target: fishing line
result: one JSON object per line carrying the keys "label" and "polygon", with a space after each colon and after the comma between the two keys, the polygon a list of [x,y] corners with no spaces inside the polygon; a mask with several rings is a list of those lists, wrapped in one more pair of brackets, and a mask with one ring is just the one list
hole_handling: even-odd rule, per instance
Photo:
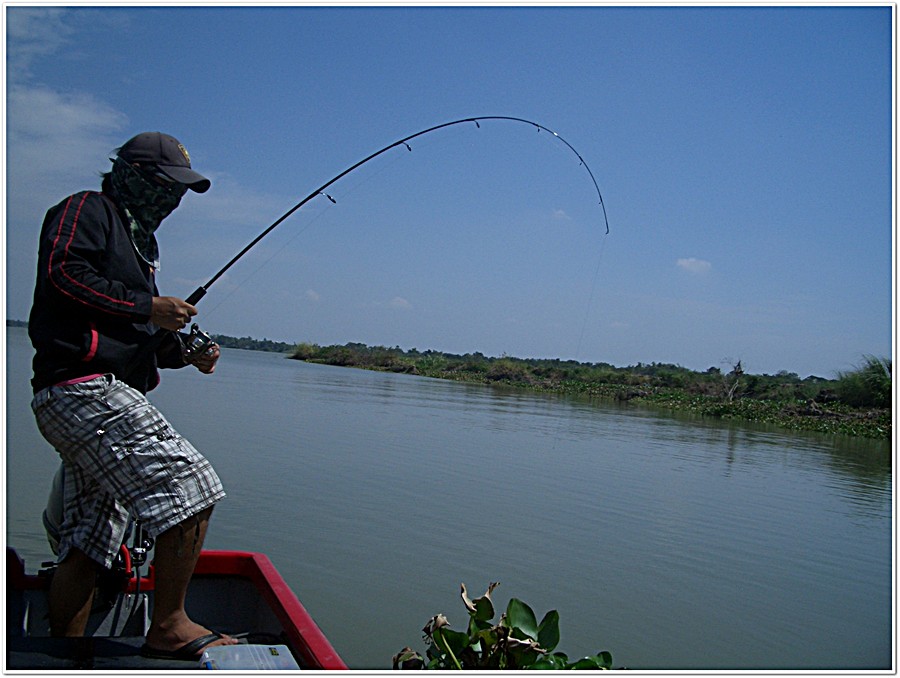
{"label": "fishing line", "polygon": [[[589,293],[586,307],[573,359],[579,366],[581,363],[581,353],[591,312],[599,285],[600,272],[602,268],[603,256],[605,249],[605,240],[600,244],[600,251]],[[556,417],[556,430],[550,448],[551,453],[555,453],[562,437],[563,426],[576,420],[573,409],[574,403],[564,391],[557,396],[567,408],[567,414]]]}
{"label": "fishing line", "polygon": [[[243,286],[257,275],[264,268],[280,255],[296,240],[338,204],[338,200],[330,194],[323,193],[321,197],[325,199],[325,208],[316,213],[303,227],[298,229],[281,247],[277,249],[255,269],[239,282],[234,285],[219,301],[206,312],[206,318],[211,317],[218,308],[229,299]],[[394,158],[389,160],[379,169],[342,189],[338,196],[342,202],[357,192],[361,188],[381,175],[401,160],[404,156],[397,154]]]}
{"label": "fishing line", "polygon": [[[343,202],[369,183],[382,176],[401,161],[406,159],[406,153],[397,153],[382,163],[375,169],[366,174],[362,174],[360,179],[349,183],[346,187],[342,187],[340,193],[335,192],[337,198],[327,193],[321,193],[320,197],[327,199],[326,207],[314,216],[310,222],[301,228],[278,249],[247,276],[239,282],[205,313],[208,318],[243,286],[252,279],[287,248],[339,202]],[[441,139],[423,139],[415,144],[415,149],[408,144],[404,144],[408,154],[418,150],[420,158],[423,150],[444,149],[459,141],[459,137],[448,137]]]}
{"label": "fishing line", "polygon": [[599,287],[598,283],[603,260],[603,256],[605,249],[605,241],[601,241],[598,259],[592,282],[586,309],[578,341],[576,347],[575,360],[579,361],[591,309],[593,306],[595,297]]}
{"label": "fishing line", "polygon": [[212,317],[214,313],[242,287],[250,280],[254,278],[262,269],[267,267],[274,259],[284,252],[290,245],[294,241],[309,229],[333,207],[333,204],[329,204],[322,210],[318,212],[315,216],[310,218],[309,222],[301,228],[286,241],[281,247],[276,249],[268,258],[263,260],[254,270],[247,275],[239,282],[235,283],[233,287],[221,297],[218,302],[207,310],[206,315],[207,318]]}
{"label": "fishing line", "polygon": [[[599,283],[607,240],[603,239],[600,243],[600,247],[584,313],[573,359],[576,363],[580,364],[588,324],[598,291],[600,287]],[[570,402],[567,416],[560,416],[556,418],[556,429],[550,449],[551,453],[556,453],[562,436],[562,430],[564,425],[576,420]],[[565,401],[570,397],[564,393],[560,393],[559,398]]]}

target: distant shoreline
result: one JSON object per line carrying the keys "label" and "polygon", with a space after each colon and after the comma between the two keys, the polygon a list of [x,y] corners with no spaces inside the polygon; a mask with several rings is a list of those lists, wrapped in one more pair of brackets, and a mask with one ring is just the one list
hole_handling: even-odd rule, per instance
{"label": "distant shoreline", "polygon": [[886,398],[887,408],[874,405],[855,406],[848,403],[843,379],[832,380],[816,377],[801,379],[795,374],[783,372],[776,375],[744,374],[739,363],[727,375],[712,367],[702,374],[671,364],[640,364],[621,369],[605,363],[593,364],[548,359],[490,358],[479,353],[460,356],[438,352],[367,346],[352,343],[341,346],[298,345],[290,357],[308,362],[408,374],[466,382],[505,386],[541,392],[575,395],[640,404],[712,418],[768,424],[794,431],[811,431],[887,440],[892,434],[889,379]]}
{"label": "distant shoreline", "polygon": [[[284,353],[290,358],[313,363],[416,375],[464,382],[506,386],[540,392],[576,395],[645,405],[719,419],[763,423],[797,431],[811,431],[887,440],[892,436],[892,411],[890,407],[856,406],[840,401],[841,381],[812,376],[801,380],[797,374],[782,372],[776,375],[757,375],[732,372],[725,375],[713,367],[702,374],[676,365],[652,363],[619,368],[605,363],[592,364],[548,359],[492,358],[479,353],[459,355],[438,352],[367,346],[357,343],[324,347],[307,343],[294,344],[266,339],[212,335],[215,341],[225,348]],[[7,320],[7,327],[27,328],[27,321]]]}

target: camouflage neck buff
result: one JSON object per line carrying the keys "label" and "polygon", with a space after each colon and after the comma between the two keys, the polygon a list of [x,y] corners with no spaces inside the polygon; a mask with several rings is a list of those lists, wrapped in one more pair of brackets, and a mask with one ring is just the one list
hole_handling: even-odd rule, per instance
{"label": "camouflage neck buff", "polygon": [[155,269],[159,269],[159,253],[154,233],[162,221],[166,217],[178,206],[187,187],[181,187],[171,190],[156,184],[150,180],[139,170],[120,158],[116,157],[110,177],[112,187],[129,218],[131,240],[138,254]]}

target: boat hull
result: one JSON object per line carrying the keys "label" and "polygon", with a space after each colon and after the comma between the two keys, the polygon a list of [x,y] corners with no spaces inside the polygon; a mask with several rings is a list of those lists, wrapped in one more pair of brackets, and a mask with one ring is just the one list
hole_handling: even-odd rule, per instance
{"label": "boat hull", "polygon": [[[51,638],[47,621],[46,593],[51,579],[47,573],[26,574],[24,563],[13,549],[7,548],[7,669],[43,668],[186,669],[191,662],[145,659],[139,653],[152,610],[156,574],[151,565],[148,575],[139,579],[126,566],[126,575],[114,584],[121,587],[106,599],[102,596],[92,613],[85,638]],[[294,593],[264,554],[250,552],[209,550],[201,552],[188,592],[186,608],[191,618],[211,629],[244,638],[247,642],[287,645],[300,667],[306,669],[344,669],[348,668]]]}

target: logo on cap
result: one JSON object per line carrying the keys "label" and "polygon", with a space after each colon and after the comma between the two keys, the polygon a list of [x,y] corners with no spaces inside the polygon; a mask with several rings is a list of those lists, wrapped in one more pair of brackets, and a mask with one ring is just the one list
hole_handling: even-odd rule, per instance
{"label": "logo on cap", "polygon": [[178,148],[181,152],[185,158],[188,164],[189,166],[190,164],[190,157],[188,152],[184,145],[180,143],[178,143]]}

